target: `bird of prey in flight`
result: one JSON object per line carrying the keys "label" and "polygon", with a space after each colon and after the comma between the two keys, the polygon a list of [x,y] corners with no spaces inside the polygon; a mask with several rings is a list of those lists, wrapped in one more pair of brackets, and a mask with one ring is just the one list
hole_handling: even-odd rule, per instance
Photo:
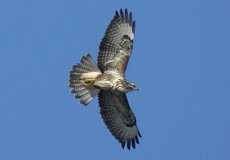
{"label": "bird of prey in flight", "polygon": [[98,57],[96,64],[90,54],[83,56],[79,64],[74,65],[70,73],[70,77],[69,84],[75,97],[84,105],[88,105],[94,97],[98,95],[98,99],[100,108],[100,112],[105,124],[114,137],[121,143],[123,149],[126,145],[128,149],[136,146],[139,142],[140,133],[137,126],[136,118],[129,105],[127,98],[126,93],[131,91],[138,90],[135,84],[128,81],[125,77],[125,73],[130,56],[133,48],[133,44],[135,29],[135,21],[133,20],[132,13],[127,10],[120,9],[120,11],[116,11],[114,16],[109,25],[100,44]]}

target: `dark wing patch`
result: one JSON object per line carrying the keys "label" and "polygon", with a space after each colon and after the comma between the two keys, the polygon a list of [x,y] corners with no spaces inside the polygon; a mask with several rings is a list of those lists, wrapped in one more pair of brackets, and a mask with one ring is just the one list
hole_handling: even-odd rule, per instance
{"label": "dark wing patch", "polygon": [[109,91],[100,91],[99,96],[99,103],[101,111],[101,115],[105,123],[112,134],[121,144],[123,148],[124,148],[126,144],[128,149],[132,148],[131,147],[135,148],[136,142],[138,145],[139,141],[138,136],[141,137],[141,135],[137,127],[136,120],[135,116],[130,107],[127,99],[126,94],[116,92],[116,93]]}
{"label": "dark wing patch", "polygon": [[103,72],[107,70],[114,70],[116,71],[123,76],[124,76],[128,61],[133,47],[133,43],[135,28],[135,22],[132,17],[132,13],[130,13],[126,8],[124,12],[121,8],[120,12],[116,11],[116,12],[105,33],[100,45],[100,49],[98,57],[98,65],[99,67]]}

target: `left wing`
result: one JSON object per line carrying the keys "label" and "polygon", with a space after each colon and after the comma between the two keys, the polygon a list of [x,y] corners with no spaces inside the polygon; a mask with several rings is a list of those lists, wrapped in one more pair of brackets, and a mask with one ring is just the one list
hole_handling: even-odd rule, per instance
{"label": "left wing", "polygon": [[124,76],[128,61],[133,47],[133,43],[135,28],[135,21],[133,21],[132,17],[132,13],[130,13],[126,8],[124,12],[121,8],[120,12],[116,11],[115,15],[109,25],[101,42],[99,49],[100,49],[98,57],[98,65],[99,67],[103,72],[107,70],[112,70],[117,72],[121,75]]}
{"label": "left wing", "polygon": [[101,114],[104,121],[107,126],[107,127],[115,138],[120,142],[123,148],[124,148],[127,143],[127,148],[130,149],[131,145],[134,149],[135,148],[135,144],[140,142],[139,141],[138,136],[141,137],[141,135],[137,127],[135,115],[134,114],[129,106],[127,98],[125,93],[118,92],[104,91],[100,91],[99,96],[99,103],[101,110]]}

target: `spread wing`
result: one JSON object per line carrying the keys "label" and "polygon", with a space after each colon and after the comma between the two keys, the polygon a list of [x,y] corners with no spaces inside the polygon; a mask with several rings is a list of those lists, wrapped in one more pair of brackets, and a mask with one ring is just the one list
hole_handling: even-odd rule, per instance
{"label": "spread wing", "polygon": [[99,96],[99,103],[101,111],[101,115],[105,123],[112,134],[121,144],[123,148],[124,148],[127,143],[127,148],[130,149],[131,145],[134,149],[136,143],[139,143],[138,136],[141,137],[141,135],[137,127],[136,120],[135,116],[130,107],[125,93],[118,92],[104,91],[100,91]]}
{"label": "spread wing", "polygon": [[108,70],[112,70],[117,72],[121,75],[124,76],[128,61],[133,47],[133,43],[135,28],[135,21],[133,21],[132,17],[132,13],[130,13],[126,8],[124,12],[121,8],[120,12],[116,11],[116,12],[106,31],[99,48],[98,63],[99,68],[104,72],[104,71]]}

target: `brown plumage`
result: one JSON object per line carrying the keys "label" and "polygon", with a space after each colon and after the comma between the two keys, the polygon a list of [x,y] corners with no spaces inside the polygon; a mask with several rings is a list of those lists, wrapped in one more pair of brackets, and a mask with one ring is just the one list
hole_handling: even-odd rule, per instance
{"label": "brown plumage", "polygon": [[85,105],[88,105],[94,96],[98,95],[99,103],[102,117],[109,130],[112,134],[121,144],[123,148],[127,146],[128,149],[136,147],[136,143],[139,143],[139,138],[141,135],[137,127],[136,118],[129,105],[127,98],[126,93],[137,89],[134,83],[128,82],[125,78],[125,73],[132,50],[135,30],[135,21],[133,20],[132,13],[126,9],[122,10],[116,11],[114,16],[107,29],[99,47],[99,54],[97,60],[97,64],[95,63],[90,55],[84,56],[82,58],[80,64],[74,66],[70,74],[70,86],[76,98],[80,99],[80,102]]}

